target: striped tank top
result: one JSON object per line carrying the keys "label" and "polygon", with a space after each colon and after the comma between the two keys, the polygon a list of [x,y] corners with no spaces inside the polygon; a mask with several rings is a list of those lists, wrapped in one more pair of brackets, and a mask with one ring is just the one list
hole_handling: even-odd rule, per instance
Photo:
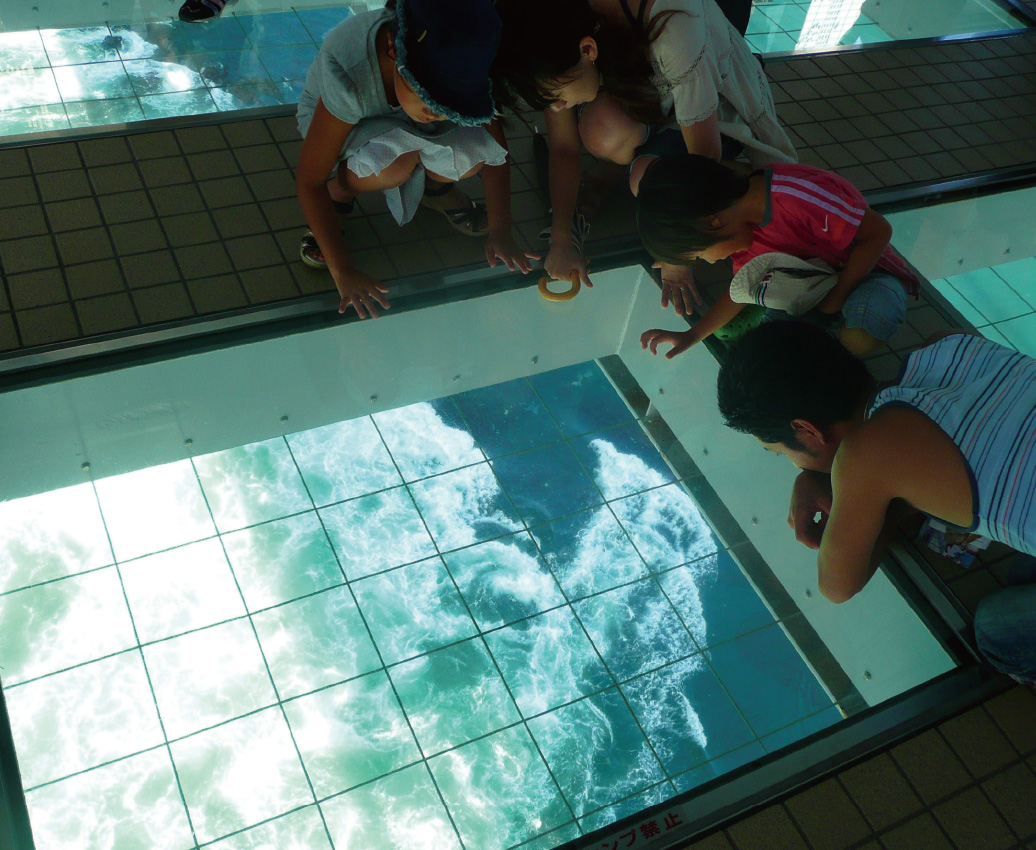
{"label": "striped tank top", "polygon": [[970,530],[1021,551],[1036,555],[1036,360],[984,338],[967,335],[952,335],[911,354],[904,363],[898,382],[878,389],[867,408],[867,419],[886,405],[908,406],[926,415],[949,436],[962,452],[972,486],[974,519]]}

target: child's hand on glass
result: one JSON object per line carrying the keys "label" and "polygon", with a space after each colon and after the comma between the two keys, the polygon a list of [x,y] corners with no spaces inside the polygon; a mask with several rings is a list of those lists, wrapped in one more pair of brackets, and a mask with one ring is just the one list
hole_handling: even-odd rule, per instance
{"label": "child's hand on glass", "polygon": [[524,274],[532,270],[532,260],[540,260],[540,255],[526,251],[519,247],[513,238],[509,230],[497,233],[491,230],[485,243],[485,253],[489,266],[495,268],[498,262],[502,262],[511,271],[519,270]]}
{"label": "child's hand on glass", "polygon": [[544,269],[551,278],[564,281],[568,281],[573,270],[578,271],[581,284],[589,287],[593,286],[587,271],[589,263],[571,244],[558,244],[554,243],[551,247],[544,262]]}
{"label": "child's hand on glass", "polygon": [[341,299],[338,312],[343,315],[351,305],[359,318],[379,318],[376,304],[387,310],[391,306],[385,295],[387,287],[376,278],[356,269],[350,269],[334,277]]}
{"label": "child's hand on glass", "polygon": [[652,266],[661,270],[662,290],[661,306],[666,309],[671,300],[677,315],[691,315],[695,309],[695,305],[702,305],[702,299],[695,285],[690,267],[681,265],[674,265],[656,261]]}
{"label": "child's hand on glass", "polygon": [[694,336],[693,329],[682,332],[668,331],[661,329],[651,329],[644,332],[641,336],[641,343],[642,349],[649,349],[653,355],[657,355],[657,348],[659,344],[668,344],[672,346],[671,350],[665,354],[666,359],[670,359],[687,350],[699,341]]}

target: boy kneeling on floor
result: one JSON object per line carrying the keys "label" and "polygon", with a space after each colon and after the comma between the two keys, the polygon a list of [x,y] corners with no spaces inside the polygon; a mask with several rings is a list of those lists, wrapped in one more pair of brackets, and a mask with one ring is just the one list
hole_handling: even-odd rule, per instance
{"label": "boy kneeling on floor", "polygon": [[646,248],[660,262],[687,265],[699,258],[711,263],[730,257],[734,262],[735,282],[689,330],[680,332],[652,329],[641,335],[642,346],[656,353],[659,342],[673,345],[666,357],[672,358],[731,322],[750,302],[771,308],[766,319],[799,316],[837,331],[845,347],[859,355],[869,354],[894,335],[904,321],[907,293],[917,293],[917,278],[889,243],[892,231],[887,219],[870,209],[857,189],[838,175],[812,166],[780,163],[747,174],[737,166],[690,154],[661,157],[649,166],[640,184],[637,205],[638,228]]}

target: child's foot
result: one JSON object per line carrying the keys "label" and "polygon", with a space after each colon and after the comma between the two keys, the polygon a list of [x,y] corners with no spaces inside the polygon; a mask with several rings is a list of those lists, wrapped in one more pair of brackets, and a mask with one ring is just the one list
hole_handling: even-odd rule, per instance
{"label": "child's foot", "polygon": [[185,0],[179,11],[179,20],[190,23],[201,22],[219,17],[226,6],[226,0]]}
{"label": "child's foot", "polygon": [[421,201],[421,206],[441,213],[455,230],[467,236],[482,237],[488,232],[488,214],[484,203],[473,201],[453,183],[438,183],[434,181],[426,181],[426,188]]}

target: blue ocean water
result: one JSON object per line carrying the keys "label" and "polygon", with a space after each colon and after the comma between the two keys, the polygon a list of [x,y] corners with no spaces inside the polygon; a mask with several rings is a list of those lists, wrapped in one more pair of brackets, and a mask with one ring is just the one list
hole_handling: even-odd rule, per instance
{"label": "blue ocean water", "polygon": [[76,850],[315,848],[453,848],[550,850],[837,722],[841,714],[595,362],[0,505],[0,666],[37,847]]}

